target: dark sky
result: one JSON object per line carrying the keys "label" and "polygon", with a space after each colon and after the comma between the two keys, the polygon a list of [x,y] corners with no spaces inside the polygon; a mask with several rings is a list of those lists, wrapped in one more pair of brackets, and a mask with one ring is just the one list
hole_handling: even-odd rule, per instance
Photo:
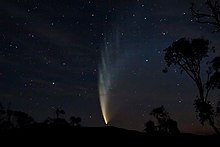
{"label": "dark sky", "polygon": [[[111,90],[115,93],[112,107],[117,107],[117,110],[111,120],[109,125],[143,131],[145,122],[152,118],[148,114],[154,108],[163,105],[170,112],[173,119],[177,120],[181,131],[197,133],[205,133],[209,132],[210,128],[201,126],[196,118],[193,103],[197,92],[191,80],[184,74],[180,74],[178,68],[171,67],[167,74],[161,73],[165,66],[163,49],[169,46],[174,41],[183,37],[203,37],[211,40],[212,45],[216,46],[218,56],[220,44],[219,39],[219,34],[212,34],[212,26],[202,25],[193,21],[189,8],[192,0],[89,0],[14,0],[0,0],[0,102],[6,107],[11,103],[11,108],[29,113],[38,121],[42,121],[49,116],[54,118],[54,110],[58,107],[63,108],[66,112],[65,117],[78,116],[82,117],[82,125],[89,126],[104,126],[99,100],[98,89],[98,65],[100,64],[101,54],[106,37],[109,44],[119,44],[120,48],[119,56],[122,69],[114,69],[117,74],[117,78],[114,82],[114,89]],[[116,31],[119,35],[119,41],[114,42],[114,35]],[[216,98],[219,93],[214,91],[212,96]]]}

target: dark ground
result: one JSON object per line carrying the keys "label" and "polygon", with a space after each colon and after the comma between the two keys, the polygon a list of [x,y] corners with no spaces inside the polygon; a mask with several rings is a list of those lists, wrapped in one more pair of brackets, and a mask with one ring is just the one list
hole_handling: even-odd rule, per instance
{"label": "dark ground", "polygon": [[205,136],[190,134],[168,135],[156,134],[158,135],[148,135],[145,133],[113,127],[77,127],[73,128],[60,126],[43,126],[37,125],[39,126],[33,126],[21,129],[13,130],[5,130],[1,131],[1,143],[7,145],[13,145],[44,146],[88,146],[119,146],[149,146],[154,145],[167,146],[171,145],[178,146],[204,146],[204,145],[211,146],[218,146],[220,143],[220,136],[215,135]]}

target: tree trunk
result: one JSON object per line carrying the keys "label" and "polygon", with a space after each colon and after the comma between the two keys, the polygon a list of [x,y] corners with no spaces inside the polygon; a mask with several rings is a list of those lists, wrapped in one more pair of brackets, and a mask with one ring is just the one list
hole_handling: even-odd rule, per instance
{"label": "tree trunk", "polygon": [[[208,120],[211,127],[212,127],[216,134],[220,135],[220,133],[218,129],[215,125],[213,119],[212,120],[211,116],[209,116]],[[205,99],[204,95],[204,91],[201,85],[199,86],[198,86],[200,97],[200,98],[203,102],[207,103],[207,99]]]}
{"label": "tree trunk", "polygon": [[218,129],[214,124],[214,122],[210,117],[209,119],[209,123],[210,125],[216,133],[216,134],[220,135],[220,133]]}

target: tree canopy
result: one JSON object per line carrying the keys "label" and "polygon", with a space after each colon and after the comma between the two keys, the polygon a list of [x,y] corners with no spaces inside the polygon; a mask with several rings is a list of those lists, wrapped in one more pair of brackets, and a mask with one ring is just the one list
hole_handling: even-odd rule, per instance
{"label": "tree canopy", "polygon": [[219,32],[220,30],[220,4],[219,0],[206,0],[205,4],[205,8],[201,9],[202,8],[198,8],[198,4],[192,3],[191,10],[193,16],[196,20],[198,23],[207,24],[215,26],[215,28],[213,32]]}
{"label": "tree canopy", "polygon": [[[213,52],[215,48],[210,46],[210,41],[202,38],[199,38],[191,39],[182,38],[172,43],[172,45],[165,49],[164,48],[165,54],[165,60],[169,68],[172,65],[180,67],[181,71],[186,73],[194,82],[195,83],[198,90],[199,94],[196,99],[194,105],[196,109],[196,112],[198,112],[198,117],[202,125],[204,122],[208,121],[209,123],[216,132],[216,133],[220,133],[216,127],[214,122],[215,112],[212,105],[210,101],[209,94],[211,90],[216,88],[220,88],[220,71],[219,73],[220,65],[220,57],[216,57],[212,60],[209,60],[206,65],[207,65],[207,69],[202,68],[202,62],[205,58],[209,57],[209,53]],[[206,71],[207,76],[205,79],[202,75],[202,71]]]}

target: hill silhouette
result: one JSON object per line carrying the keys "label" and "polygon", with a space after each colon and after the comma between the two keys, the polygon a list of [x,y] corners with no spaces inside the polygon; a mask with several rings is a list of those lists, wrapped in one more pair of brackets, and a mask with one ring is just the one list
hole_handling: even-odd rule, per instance
{"label": "hill silhouette", "polygon": [[153,144],[154,145],[193,145],[191,144],[200,145],[205,145],[205,144],[209,145],[214,144],[219,142],[220,137],[216,135],[206,136],[190,134],[169,135],[161,134],[147,135],[146,133],[109,126],[105,127],[73,127],[62,125],[54,125],[36,124],[32,124],[34,125],[27,126],[23,128],[10,130],[4,130],[0,132],[2,142],[6,142],[8,144],[14,143],[19,144],[29,144],[28,141],[34,145],[39,145],[43,146],[48,143],[50,145],[79,144],[76,146],[87,145],[106,146],[126,145],[126,144],[138,146]]}

